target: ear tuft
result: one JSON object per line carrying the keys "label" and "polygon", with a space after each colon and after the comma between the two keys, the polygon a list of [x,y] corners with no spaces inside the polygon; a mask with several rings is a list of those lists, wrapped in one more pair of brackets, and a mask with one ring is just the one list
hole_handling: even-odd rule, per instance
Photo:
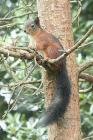
{"label": "ear tuft", "polygon": [[37,26],[40,26],[40,22],[39,17],[36,17],[36,19],[34,21]]}

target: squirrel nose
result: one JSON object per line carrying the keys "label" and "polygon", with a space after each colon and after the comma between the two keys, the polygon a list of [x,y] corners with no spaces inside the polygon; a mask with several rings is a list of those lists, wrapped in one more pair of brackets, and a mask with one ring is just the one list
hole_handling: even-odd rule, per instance
{"label": "squirrel nose", "polygon": [[26,30],[24,29],[25,34],[26,32]]}

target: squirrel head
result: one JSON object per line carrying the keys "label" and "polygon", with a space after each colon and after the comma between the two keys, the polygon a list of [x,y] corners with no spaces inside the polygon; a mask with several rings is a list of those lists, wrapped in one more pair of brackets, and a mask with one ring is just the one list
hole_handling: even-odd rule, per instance
{"label": "squirrel head", "polygon": [[38,16],[35,20],[28,19],[25,24],[24,31],[25,32],[28,34],[32,35],[32,36],[37,33],[38,30],[40,30],[40,24]]}

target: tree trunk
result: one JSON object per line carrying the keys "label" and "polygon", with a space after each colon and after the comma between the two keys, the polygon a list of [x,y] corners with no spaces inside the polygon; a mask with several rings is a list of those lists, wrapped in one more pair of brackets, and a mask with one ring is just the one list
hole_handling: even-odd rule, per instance
{"label": "tree trunk", "polygon": [[[50,32],[56,36],[61,42],[66,49],[68,49],[73,46],[73,41],[71,20],[70,1],[66,0],[37,0],[38,13],[41,23],[42,27],[44,26],[46,30]],[[77,69],[75,61],[75,56],[76,55],[72,54],[67,57],[67,67],[69,75],[71,81],[72,89],[72,93],[67,111],[65,114],[64,119],[61,119],[56,123],[48,127],[48,139],[51,140],[79,140],[81,139],[80,132],[80,119],[79,106],[78,87],[77,80],[78,82],[77,75]],[[53,95],[55,87],[55,79],[53,75],[49,75],[46,71],[44,77],[44,85],[45,101],[46,107],[51,101],[51,99]]]}

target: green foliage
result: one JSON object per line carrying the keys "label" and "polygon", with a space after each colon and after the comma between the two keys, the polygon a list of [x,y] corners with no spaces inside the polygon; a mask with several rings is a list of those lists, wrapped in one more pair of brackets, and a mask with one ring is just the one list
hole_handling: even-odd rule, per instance
{"label": "green foliage", "polygon": [[[30,83],[22,85],[20,84],[23,82],[39,80],[41,79],[41,71],[39,67],[34,62],[30,62],[25,60],[22,60],[8,56],[4,57],[3,55],[0,55],[0,111],[0,117],[1,121],[0,124],[1,128],[0,133],[0,138],[3,140],[47,140],[46,129],[44,128],[40,128],[38,125],[39,118],[43,111],[43,107],[42,86],[42,82]],[[7,21],[0,21],[0,44],[4,45],[8,44],[13,47],[26,47],[30,40],[33,46],[33,40],[28,38],[26,34],[23,31],[24,23],[28,17],[32,16],[33,18],[37,15],[36,2],[35,0],[2,0],[0,3],[0,18],[7,18]],[[88,136],[93,135],[93,98],[93,91],[90,91],[84,94],[84,90],[90,88],[92,85],[88,82],[79,80],[79,87],[80,93],[80,108],[81,116],[82,134],[84,137]],[[85,34],[87,30],[93,23],[93,16],[92,12],[93,6],[93,0],[86,1],[82,0],[81,3],[81,12],[78,19],[73,22],[73,26],[74,38],[75,42],[81,38]],[[90,60],[93,56],[93,49],[92,45],[93,35],[91,34],[85,43],[91,42],[91,44],[84,46],[76,51],[76,59],[78,65],[83,63],[87,60]],[[77,13],[80,6],[76,1],[72,5],[72,17],[74,18]],[[91,67],[86,70],[87,73],[93,74],[93,68]],[[7,114],[3,120],[2,117],[5,114]],[[14,106],[10,114],[10,109]],[[2,86],[5,84],[11,86]],[[32,14],[28,14],[29,11]],[[9,112],[8,114],[5,112]],[[14,100],[17,99],[17,101]],[[10,101],[11,98],[11,103]]]}
{"label": "green foliage", "polygon": [[[13,114],[15,115],[8,114],[6,119],[3,123],[5,124],[5,128],[4,131],[7,132],[7,138],[10,140],[41,140],[41,137],[46,140],[47,136],[45,135],[43,135],[45,131],[44,127],[43,129],[42,129],[38,127],[39,128],[36,128],[37,120],[35,120],[35,121],[34,120],[34,117],[32,121],[32,119],[29,119],[28,122],[26,117],[24,116],[26,115],[22,115],[18,113]],[[33,122],[33,120],[34,121],[34,122],[33,124]]]}

